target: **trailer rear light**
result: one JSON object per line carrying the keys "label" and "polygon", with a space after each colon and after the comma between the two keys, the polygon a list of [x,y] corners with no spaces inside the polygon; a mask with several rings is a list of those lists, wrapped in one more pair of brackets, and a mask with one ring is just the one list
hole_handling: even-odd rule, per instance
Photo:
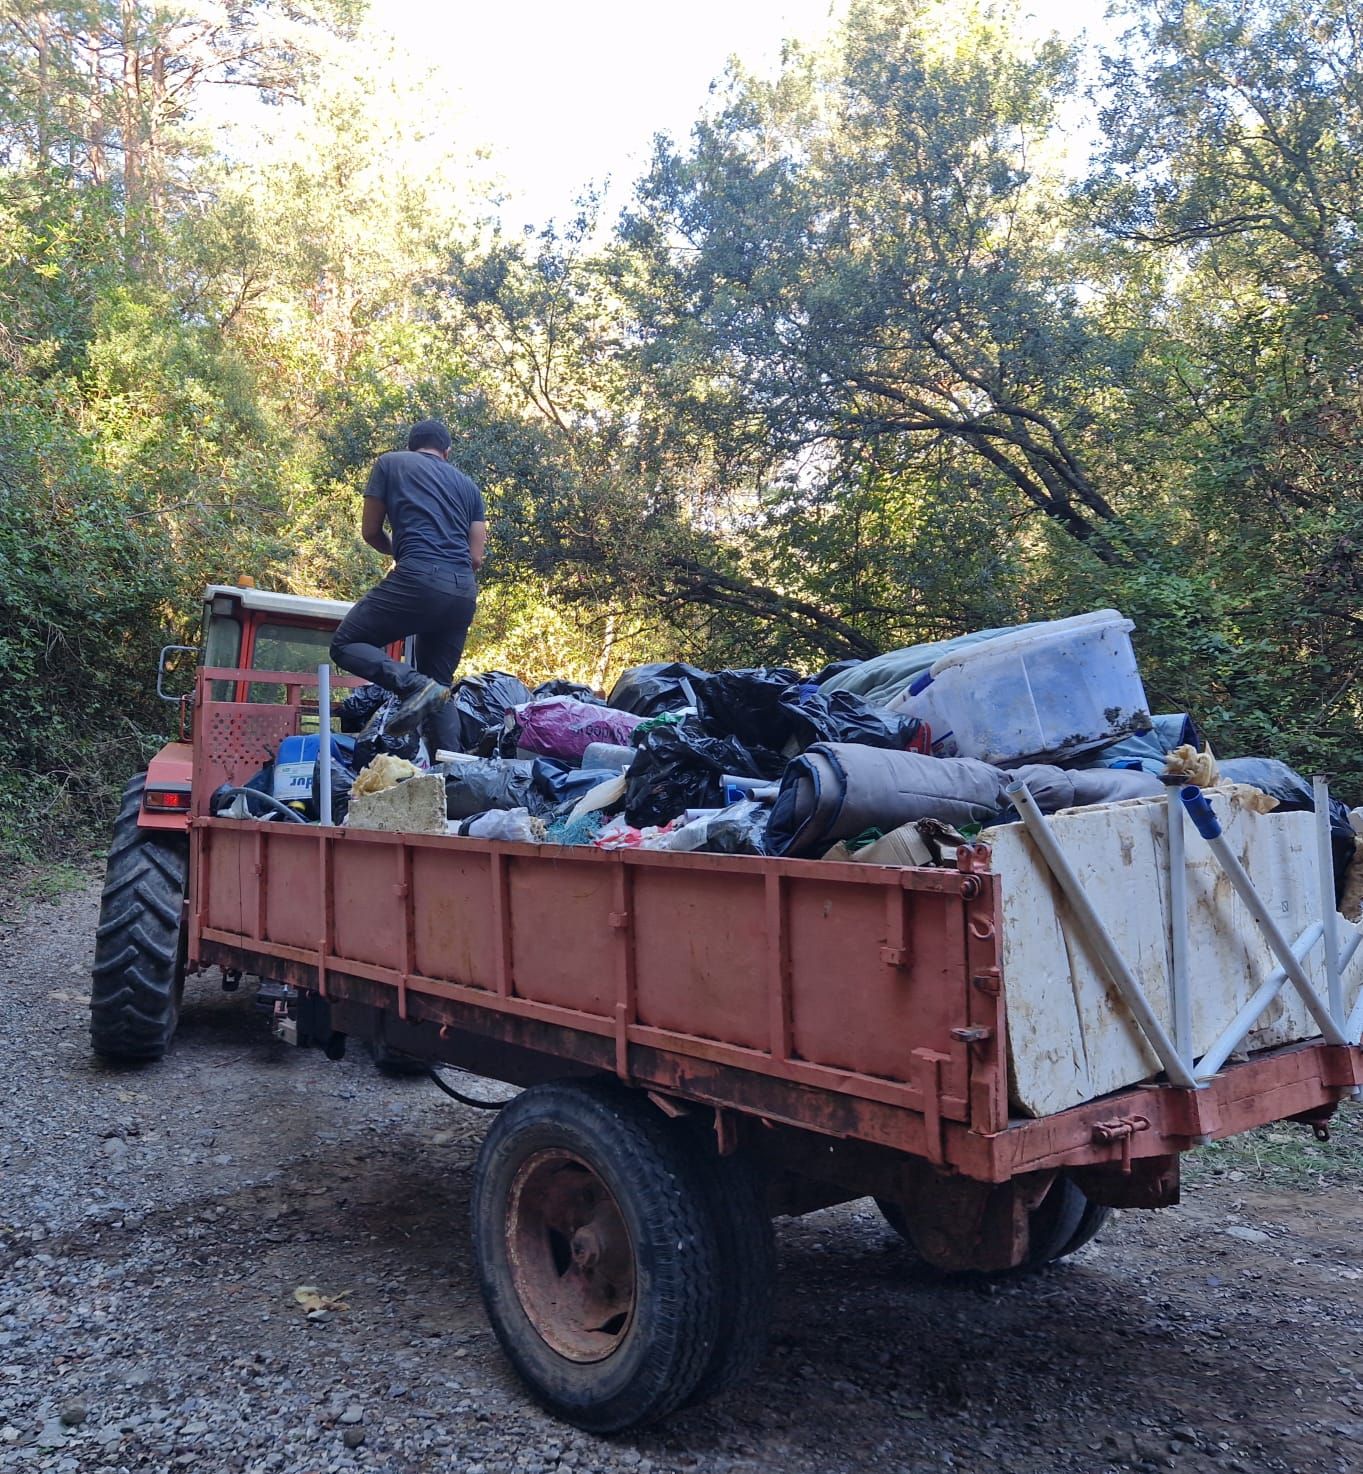
{"label": "trailer rear light", "polygon": [[144,809],[153,812],[188,812],[191,804],[191,788],[187,784],[146,789],[144,793]]}

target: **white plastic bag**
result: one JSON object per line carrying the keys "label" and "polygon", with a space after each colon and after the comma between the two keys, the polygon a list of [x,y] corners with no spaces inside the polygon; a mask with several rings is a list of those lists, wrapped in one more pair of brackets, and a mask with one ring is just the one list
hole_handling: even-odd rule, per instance
{"label": "white plastic bag", "polygon": [[462,827],[466,836],[503,841],[527,843],[540,843],[542,837],[532,825],[529,811],[523,807],[509,810],[492,810],[467,821]]}

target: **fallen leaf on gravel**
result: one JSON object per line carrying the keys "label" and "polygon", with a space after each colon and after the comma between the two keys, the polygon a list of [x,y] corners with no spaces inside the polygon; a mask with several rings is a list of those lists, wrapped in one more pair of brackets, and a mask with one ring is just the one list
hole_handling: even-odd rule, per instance
{"label": "fallen leaf on gravel", "polygon": [[299,1287],[294,1291],[293,1298],[305,1311],[345,1311],[349,1308],[345,1297],[351,1292],[345,1291],[335,1295],[326,1294],[314,1286],[306,1285]]}

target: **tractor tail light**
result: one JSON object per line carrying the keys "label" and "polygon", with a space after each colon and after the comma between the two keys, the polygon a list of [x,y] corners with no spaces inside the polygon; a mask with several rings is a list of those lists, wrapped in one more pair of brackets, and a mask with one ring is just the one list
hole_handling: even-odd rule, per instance
{"label": "tractor tail light", "polygon": [[154,788],[147,788],[144,793],[144,809],[150,812],[188,813],[191,805],[191,789],[189,785],[167,785]]}

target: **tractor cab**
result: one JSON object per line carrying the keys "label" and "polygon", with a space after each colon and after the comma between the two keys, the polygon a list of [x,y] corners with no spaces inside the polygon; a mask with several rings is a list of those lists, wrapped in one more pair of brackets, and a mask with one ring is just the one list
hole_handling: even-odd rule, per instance
{"label": "tractor cab", "polygon": [[[218,585],[206,589],[203,620],[203,665],[207,668],[232,668],[298,673],[314,671],[327,657],[331,637],[352,605],[347,602],[271,592],[253,588]],[[214,682],[214,699],[265,702],[283,699],[283,691],[267,683],[238,682],[235,692],[230,681]]]}
{"label": "tractor cab", "polygon": [[[352,605],[348,602],[267,591],[246,585],[209,585],[204,594],[201,646],[166,646],[161,652],[157,678],[157,695],[180,706],[179,738],[162,748],[148,766],[138,822],[140,829],[186,830],[190,813],[193,769],[191,693],[177,694],[166,687],[175,684],[176,656],[193,656],[204,669],[296,673],[314,672],[328,657],[331,637]],[[287,700],[287,691],[277,683],[255,682],[241,676],[211,681],[212,700],[269,704]],[[392,653],[401,657],[400,645]]]}
{"label": "tractor cab", "polygon": [[[352,606],[347,602],[266,591],[250,586],[210,585],[204,593],[201,646],[167,646],[162,650],[157,693],[170,701],[185,701],[164,689],[175,654],[200,655],[203,667],[293,672],[313,671],[327,656],[328,646],[336,628]],[[268,684],[256,683],[215,682],[214,699],[270,701],[278,698]]]}

